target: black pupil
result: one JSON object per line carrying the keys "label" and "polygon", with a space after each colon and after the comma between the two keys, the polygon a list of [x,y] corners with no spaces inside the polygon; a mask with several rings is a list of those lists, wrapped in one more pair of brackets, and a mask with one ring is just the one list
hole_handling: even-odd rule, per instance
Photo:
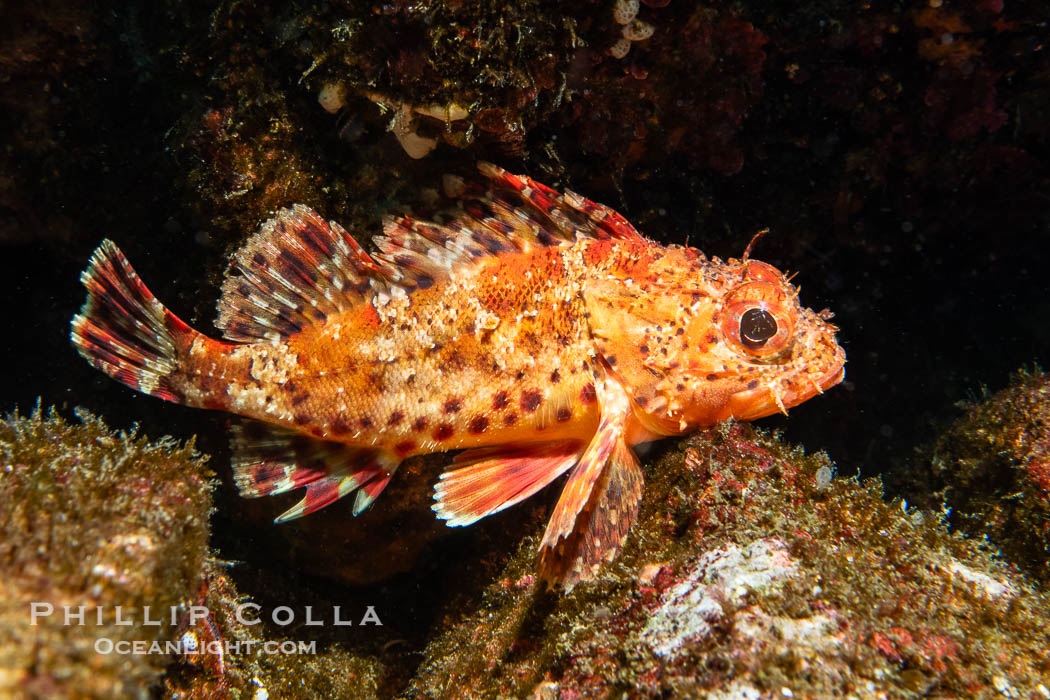
{"label": "black pupil", "polygon": [[771,313],[759,308],[753,308],[746,311],[742,316],[740,322],[740,333],[741,341],[746,347],[753,348],[760,347],[770,338],[776,335],[778,329],[777,322]]}

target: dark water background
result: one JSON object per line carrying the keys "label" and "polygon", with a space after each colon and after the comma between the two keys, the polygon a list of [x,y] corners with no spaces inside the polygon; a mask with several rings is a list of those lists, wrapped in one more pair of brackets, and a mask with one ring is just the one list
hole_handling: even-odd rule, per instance
{"label": "dark water background", "polygon": [[[668,53],[692,9],[676,0],[665,8],[642,8],[661,29],[621,65],[602,57],[601,42],[608,42],[608,3],[527,5],[553,14],[569,12],[592,44],[583,69],[570,60],[569,80],[578,97],[555,108],[550,87],[524,110],[527,135],[520,144],[483,136],[464,150],[445,144],[421,162],[409,159],[385,127],[388,119],[361,97],[335,118],[316,104],[317,82],[299,80],[324,33],[315,28],[342,11],[336,2],[307,21],[295,3],[269,11],[245,2],[237,11],[193,3],[7,4],[0,12],[10,31],[0,42],[0,278],[4,303],[0,409],[85,406],[119,428],[137,424],[149,435],[199,436],[218,473],[228,480],[223,416],[170,405],[121,387],[81,361],[68,341],[69,321],[84,299],[77,277],[101,238],[114,238],[156,296],[195,327],[209,331],[226,257],[272,206],[289,205],[305,191],[326,216],[350,223],[363,242],[377,230],[380,215],[414,202],[447,171],[465,172],[480,158],[612,205],[655,240],[693,244],[712,256],[738,256],[755,230],[771,228],[754,255],[797,275],[805,305],[833,309],[849,359],[845,384],[781,416],[763,420],[809,450],[826,450],[842,473],[882,474],[919,467],[914,452],[961,412],[960,402],[1003,387],[1016,369],[1050,361],[1050,285],[1047,281],[1050,217],[1050,62],[1046,45],[1048,9],[1038,3],[965,2],[952,10],[970,29],[952,36],[917,19],[929,4],[809,4],[784,13],[755,4],[711,6],[764,35],[760,67],[739,60],[751,82],[743,86],[718,47],[756,40],[727,21],[702,56],[713,57],[704,75],[718,90],[703,99],[723,110],[685,128],[725,136],[722,152],[713,156],[685,138],[676,148],[641,137],[618,106],[686,119],[666,106],[681,100],[663,71],[701,55]],[[411,13],[396,2],[366,16],[410,34]],[[411,50],[391,43],[391,61],[375,75],[393,91],[397,62],[411,59]],[[317,174],[280,193],[281,166]],[[970,46],[963,55],[938,54],[930,42]],[[274,120],[271,160],[261,157],[268,117]],[[739,95],[747,109],[720,105],[721,95]],[[208,121],[232,114],[219,137]],[[252,180],[251,192],[241,196],[237,178]],[[650,133],[671,127],[649,122]]]}

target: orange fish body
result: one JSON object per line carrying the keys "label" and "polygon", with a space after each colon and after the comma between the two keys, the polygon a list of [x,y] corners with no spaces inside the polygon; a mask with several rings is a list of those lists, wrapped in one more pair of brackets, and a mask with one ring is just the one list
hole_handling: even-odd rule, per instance
{"label": "orange fish body", "polygon": [[692,248],[655,245],[609,208],[482,163],[487,190],[454,179],[447,182],[461,200],[457,213],[443,225],[404,218],[388,220],[371,257],[341,227],[298,205],[264,224],[237,255],[217,307],[225,341],[212,340],[186,326],[154,299],[113,243],[103,242],[82,278],[90,297],[73,323],[72,340],[86,360],[136,390],[189,405],[224,410],[257,420],[235,427],[232,441],[235,478],[242,495],[261,496],[306,487],[304,499],[277,520],[299,517],[355,492],[354,513],[369,507],[407,456],[462,449],[436,486],[434,510],[451,525],[466,525],[525,499],[570,472],[540,547],[540,574],[549,582],[571,587],[617,554],[640,502],[643,476],[630,446],[662,436],[681,434],[729,418],[749,420],[788,409],[842,380],[845,357],[826,318],[800,306],[795,288],[774,267],[752,260],[709,260]]}

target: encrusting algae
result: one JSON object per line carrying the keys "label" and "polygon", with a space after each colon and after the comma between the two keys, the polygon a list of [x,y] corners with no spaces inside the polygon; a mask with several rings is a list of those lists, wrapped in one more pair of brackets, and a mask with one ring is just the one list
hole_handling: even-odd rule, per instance
{"label": "encrusting algae", "polygon": [[998,548],[1004,557],[1044,583],[1050,580],[1050,379],[1041,371],[1018,371],[1010,386],[975,404],[921,453],[919,463],[897,478],[902,483],[896,486],[919,504],[932,509],[948,508],[950,525],[974,539],[987,539]]}
{"label": "encrusting algae", "polygon": [[[149,697],[149,688],[170,661],[170,655],[105,653],[109,643],[163,644],[177,640],[183,619],[178,613],[173,624],[171,614],[195,599],[206,554],[211,475],[192,445],[180,446],[168,437],[152,443],[132,433],[114,433],[88,412],[78,412],[82,424],[70,424],[53,412],[45,417],[38,407],[30,416],[9,415],[0,427],[0,697]],[[161,624],[145,624],[145,614]]]}
{"label": "encrusting algae", "polygon": [[404,217],[388,220],[371,256],[341,227],[300,205],[279,212],[236,255],[217,310],[225,341],[207,338],[168,312],[143,284],[113,242],[102,243],[82,277],[89,298],[72,325],[72,342],[91,364],[133,389],[185,405],[229,411],[255,420],[234,428],[232,443],[235,480],[243,496],[269,495],[306,487],[304,498],[277,521],[301,517],[353,493],[355,514],[369,507],[407,456],[463,449],[436,486],[434,511],[451,526],[467,525],[530,497],[568,471],[568,477],[540,545],[539,572],[544,581],[570,588],[617,555],[641,501],[642,473],[631,447],[660,437],[683,434],[728,418],[748,420],[784,411],[842,381],[845,354],[835,341],[829,313],[804,309],[787,278],[770,265],[750,259],[709,260],[693,248],[662,246],[644,238],[615,211],[570,192],[564,194],[482,162],[483,184],[448,177],[445,190],[459,205],[441,224]]}

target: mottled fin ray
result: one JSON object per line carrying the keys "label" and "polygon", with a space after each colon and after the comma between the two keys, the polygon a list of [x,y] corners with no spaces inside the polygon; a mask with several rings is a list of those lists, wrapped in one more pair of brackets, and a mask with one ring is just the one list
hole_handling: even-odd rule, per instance
{"label": "mottled fin ray", "polygon": [[330,315],[346,310],[369,298],[374,288],[386,286],[376,264],[349,234],[335,222],[327,222],[306,206],[298,204],[290,209],[283,209],[261,227],[234,256],[231,267],[237,274],[230,274],[223,283],[216,324],[228,339],[241,342],[277,342],[311,324],[323,321]]}
{"label": "mottled fin ray", "polygon": [[556,504],[540,545],[541,574],[548,582],[570,587],[582,577],[587,578],[592,566],[599,562],[590,560],[597,553],[603,555],[611,546],[613,555],[619,546],[619,542],[585,541],[594,517],[606,517],[593,514],[595,504],[603,499],[610,479],[633,479],[633,475],[610,477],[609,470],[638,470],[633,455],[624,442],[624,435],[630,404],[627,394],[615,378],[596,377],[595,386],[602,414],[599,427],[570,475]]}
{"label": "mottled fin ray", "polygon": [[612,561],[620,551],[640,505],[643,488],[643,474],[632,451],[621,439],[616,444],[600,477],[591,491],[591,497],[576,518],[573,533],[553,546],[540,548],[538,571],[541,579],[569,590],[581,581],[593,578],[603,562]]}
{"label": "mottled fin ray", "polygon": [[88,267],[81,275],[81,281],[88,290],[88,298],[71,323],[71,339],[78,351],[89,363],[130,388],[170,401],[182,401],[184,397],[181,386],[180,356],[199,334],[167,310],[144,285],[122,253],[113,242],[107,239],[95,250]]}
{"label": "mottled fin ray", "polygon": [[384,451],[366,448],[359,448],[313,438],[281,428],[253,421],[233,425],[231,432],[232,464],[235,482],[242,497],[257,497],[279,494],[302,487],[306,488],[303,500],[276,518],[274,522],[284,522],[316,511],[355,491],[354,516],[366,509],[381,492],[398,466],[398,460]]}
{"label": "mottled fin ray", "polygon": [[531,445],[486,447],[466,451],[457,456],[452,464],[454,468],[442,474],[435,488],[435,503],[431,508],[451,527],[470,525],[480,519],[520,502],[538,492],[576,463],[582,446],[578,441],[558,441]]}

